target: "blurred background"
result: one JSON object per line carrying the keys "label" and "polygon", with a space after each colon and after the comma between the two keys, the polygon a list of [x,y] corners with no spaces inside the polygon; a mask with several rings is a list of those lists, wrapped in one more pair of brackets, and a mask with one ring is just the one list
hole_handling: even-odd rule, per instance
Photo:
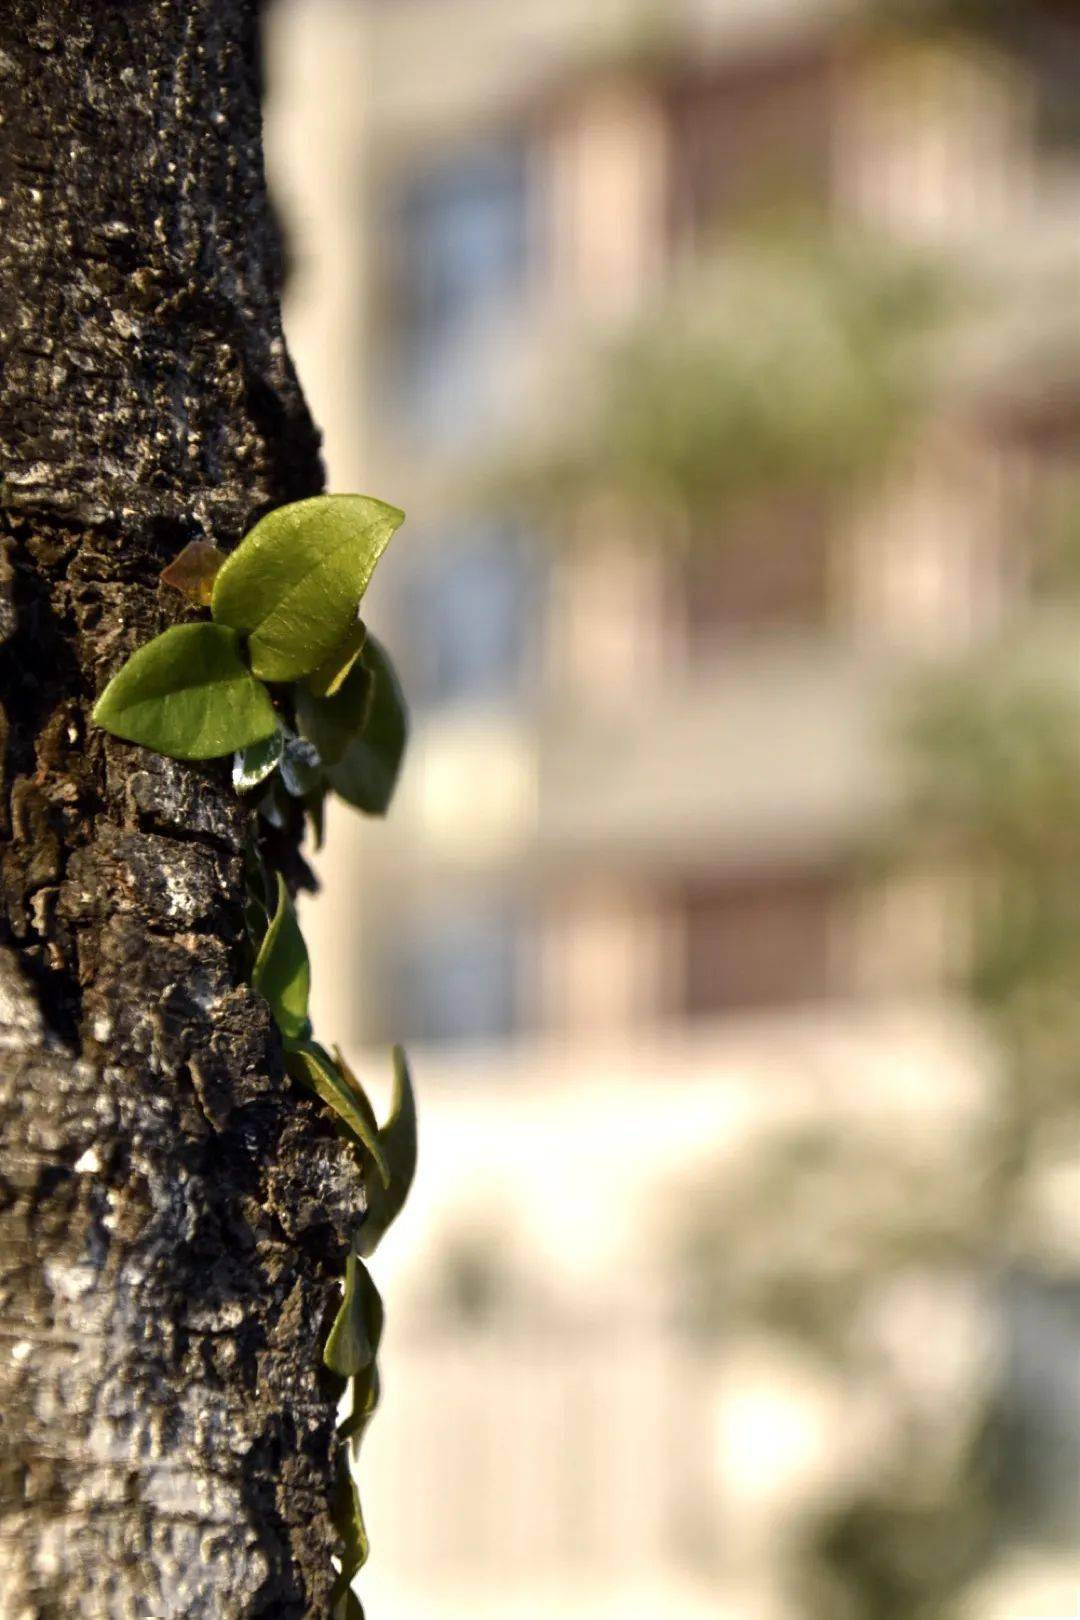
{"label": "blurred background", "polygon": [[1072,0],[893,0],[274,0],[267,15],[268,152],[288,258],[288,340],[325,441],[330,488],[369,491],[409,509],[365,615],[394,651],[412,708],[411,756],[386,824],[332,808],[310,930],[318,1025],[380,1089],[391,1039],[409,1043],[422,1104],[421,1170],[412,1201],[375,1269],[390,1305],[383,1405],[364,1448],[362,1484],[374,1551],[361,1585],[370,1613],[400,1620],[705,1620],[1075,1620],[1080,1610],[1080,14]]}

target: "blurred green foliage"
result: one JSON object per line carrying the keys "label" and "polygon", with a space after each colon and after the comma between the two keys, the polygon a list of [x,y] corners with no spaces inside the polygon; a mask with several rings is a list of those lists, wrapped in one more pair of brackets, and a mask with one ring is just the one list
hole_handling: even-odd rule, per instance
{"label": "blurred green foliage", "polygon": [[734,506],[796,490],[806,495],[844,489],[879,467],[911,426],[934,383],[934,344],[958,292],[941,267],[866,237],[842,236],[798,219],[735,233],[722,249],[680,276],[658,307],[584,362],[583,371],[563,386],[577,407],[551,413],[558,427],[543,452],[510,476],[514,491],[556,513],[596,492],[666,516],[656,527],[667,544],[686,522],[691,532],[715,539],[715,520]]}
{"label": "blurred green foliage", "polygon": [[1013,1096],[1010,1131],[1013,1156],[1022,1154],[1026,1139],[1059,1113],[1074,1114],[1080,1055],[1080,718],[1080,688],[1065,673],[1033,675],[1004,657],[928,685],[917,701],[909,737],[916,780],[911,819],[900,844],[910,852],[943,849],[978,872],[968,991],[992,1021],[1008,1061]]}

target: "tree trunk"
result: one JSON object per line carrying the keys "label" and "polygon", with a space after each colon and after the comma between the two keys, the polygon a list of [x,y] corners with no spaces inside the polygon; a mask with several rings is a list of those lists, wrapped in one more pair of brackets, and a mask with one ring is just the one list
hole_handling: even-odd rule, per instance
{"label": "tree trunk", "polygon": [[230,547],[263,509],[320,488],[317,440],[282,343],[277,258],[263,181],[254,0],[6,0],[0,11],[0,466],[0,815],[4,822],[0,927],[0,1610],[7,1619],[327,1616],[331,1583],[334,1403],[320,1375],[320,1347],[349,1231],[363,1203],[358,1170],[318,1104],[287,1081],[267,1008],[243,982],[241,850],[249,813],[235,800],[224,765],[185,766],[108,738],[87,719],[94,698],[129,653],[179,615],[179,600],[158,585],[159,572],[186,540],[204,535]]}

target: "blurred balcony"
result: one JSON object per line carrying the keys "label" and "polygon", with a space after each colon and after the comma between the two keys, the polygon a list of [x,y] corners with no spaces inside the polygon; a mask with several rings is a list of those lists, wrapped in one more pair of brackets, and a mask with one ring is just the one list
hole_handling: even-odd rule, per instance
{"label": "blurred balcony", "polygon": [[821,635],[758,638],[701,668],[654,683],[644,678],[614,704],[591,702],[588,690],[549,696],[544,710],[521,717],[471,709],[422,717],[388,841],[399,841],[427,866],[501,867],[604,855],[605,860],[677,865],[705,853],[717,864],[829,856],[866,831],[895,805],[900,781],[888,746],[888,719],[908,667],[903,660],[879,658]]}

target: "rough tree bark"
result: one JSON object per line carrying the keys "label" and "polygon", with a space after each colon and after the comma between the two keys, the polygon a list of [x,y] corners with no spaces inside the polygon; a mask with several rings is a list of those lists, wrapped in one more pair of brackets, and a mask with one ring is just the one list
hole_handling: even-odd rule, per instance
{"label": "rough tree bark", "polygon": [[187,539],[207,535],[229,547],[263,509],[319,489],[318,445],[281,339],[276,258],[263,181],[254,0],[6,0],[0,10],[0,544],[0,814],[6,839],[0,877],[0,1610],[7,1619],[326,1616],[335,1538],[329,1515],[334,1413],[317,1368],[347,1229],[363,1204],[358,1173],[319,1106],[287,1081],[266,1007],[243,983],[240,854],[246,824],[223,767],[185,767],[107,738],[87,722],[92,700],[127,655],[179,614],[157,574]]}

